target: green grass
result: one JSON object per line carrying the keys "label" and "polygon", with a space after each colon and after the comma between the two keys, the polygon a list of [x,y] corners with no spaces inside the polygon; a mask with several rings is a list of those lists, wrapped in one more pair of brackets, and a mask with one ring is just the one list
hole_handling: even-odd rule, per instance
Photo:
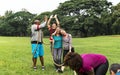
{"label": "green grass", "polygon": [[[49,45],[44,45],[45,55],[44,57],[45,61],[46,70],[44,71],[41,70],[41,65],[38,59],[37,66],[38,67],[37,71],[33,71],[32,67],[31,69],[32,63],[31,56],[32,58],[31,49],[30,38],[28,37],[0,37],[0,75],[73,75],[73,72],[68,68],[66,68],[64,73],[62,74],[60,74],[56,73],[53,64],[52,57],[50,52]],[[100,36],[96,37],[82,38],[73,38],[73,46],[75,47],[75,51],[81,54],[84,53],[99,53],[105,55],[108,59],[110,64],[115,63],[120,63],[119,57],[120,57],[120,38],[119,34],[114,36]],[[47,38],[44,39],[45,43],[49,43],[49,39]],[[107,75],[109,75],[108,73]]]}

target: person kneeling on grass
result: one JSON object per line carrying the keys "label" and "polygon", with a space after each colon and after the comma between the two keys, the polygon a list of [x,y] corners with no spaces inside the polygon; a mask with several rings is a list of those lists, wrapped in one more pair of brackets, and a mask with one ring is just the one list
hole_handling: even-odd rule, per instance
{"label": "person kneeling on grass", "polygon": [[115,63],[111,65],[110,68],[110,75],[120,75],[120,64],[116,63]]}
{"label": "person kneeling on grass", "polygon": [[79,55],[78,53],[69,52],[71,53],[68,53],[65,57],[64,61],[64,65],[69,66],[73,71],[74,69],[77,74],[78,75],[106,75],[106,73],[108,69],[109,64],[107,58],[105,56],[98,54],[83,54]]}

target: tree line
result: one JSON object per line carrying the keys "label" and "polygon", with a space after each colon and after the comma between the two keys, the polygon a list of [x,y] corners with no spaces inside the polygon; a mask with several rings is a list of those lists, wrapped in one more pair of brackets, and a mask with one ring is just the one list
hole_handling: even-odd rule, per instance
{"label": "tree line", "polygon": [[[25,9],[22,10],[18,12],[14,13],[11,11],[6,11],[4,16],[0,16],[0,36],[30,36],[31,30],[30,32],[30,28],[32,24],[35,19],[40,19],[38,20],[42,21],[44,16],[47,15],[48,17],[53,14],[53,15],[56,14],[58,15],[58,18],[60,22],[61,28],[65,29],[66,31],[70,33],[74,36],[81,37],[95,36],[102,35],[113,35],[120,34],[120,3],[115,6],[113,6],[111,2],[109,2],[106,0],[69,0],[62,3],[60,3],[57,9],[56,9],[51,12],[44,12],[38,15],[37,14],[33,14],[28,11]],[[43,29],[45,37],[46,36],[50,35],[49,34],[47,27]],[[51,23],[55,21],[53,18]]]}

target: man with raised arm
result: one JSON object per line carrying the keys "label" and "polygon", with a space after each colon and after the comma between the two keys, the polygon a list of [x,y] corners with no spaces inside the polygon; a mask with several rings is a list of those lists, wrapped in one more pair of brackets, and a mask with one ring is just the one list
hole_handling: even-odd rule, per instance
{"label": "man with raised arm", "polygon": [[33,65],[33,69],[36,70],[37,69],[36,65],[38,56],[40,59],[40,61],[42,66],[42,70],[44,70],[44,60],[43,55],[44,57],[44,53],[43,44],[42,46],[43,41],[42,38],[43,40],[42,34],[43,36],[42,30],[43,26],[44,28],[47,22],[47,16],[44,17],[44,22],[40,24],[40,21],[39,20],[35,20],[33,25],[31,27],[32,36],[31,39],[32,50],[33,58],[32,56]]}

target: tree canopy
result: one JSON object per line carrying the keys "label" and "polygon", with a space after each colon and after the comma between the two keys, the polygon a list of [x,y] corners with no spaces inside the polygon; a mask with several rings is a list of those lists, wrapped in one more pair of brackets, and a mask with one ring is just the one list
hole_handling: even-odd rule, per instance
{"label": "tree canopy", "polygon": [[[46,14],[48,17],[52,14],[57,14],[60,22],[61,27],[67,31],[67,32],[72,34],[73,36],[84,37],[91,36],[104,35],[108,35],[119,34],[120,32],[119,28],[120,28],[119,21],[120,23],[120,17],[119,19],[120,13],[120,3],[115,6],[113,6],[111,2],[109,2],[106,0],[69,0],[62,3],[60,3],[58,8],[56,9],[51,12],[45,12],[38,14],[40,15],[33,14],[29,12],[26,10],[24,10],[14,13],[11,11],[6,11],[4,16],[1,16],[0,19],[0,35],[7,36],[26,36],[30,35],[30,27],[32,23],[35,19],[40,19],[38,20],[43,21],[43,18]],[[45,28],[44,30],[45,36],[48,36],[49,33],[47,29]]]}

